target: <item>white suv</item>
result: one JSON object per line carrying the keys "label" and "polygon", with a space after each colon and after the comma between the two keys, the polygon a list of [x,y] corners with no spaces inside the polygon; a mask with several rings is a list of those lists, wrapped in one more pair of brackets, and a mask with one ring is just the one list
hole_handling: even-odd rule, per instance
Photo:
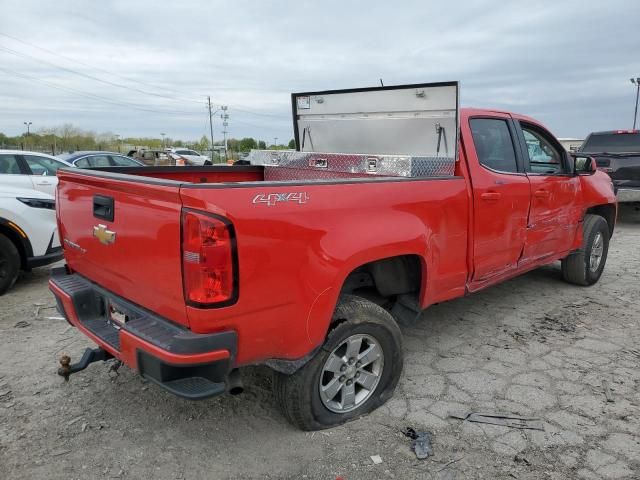
{"label": "white suv", "polygon": [[176,165],[184,165],[200,166],[212,164],[209,158],[205,156],[194,150],[189,149],[185,148],[172,148],[167,151],[176,162]]}
{"label": "white suv", "polygon": [[0,186],[0,296],[4,293],[15,283],[20,270],[29,270],[36,267],[44,266],[62,259],[63,253],[57,229],[55,206],[54,196],[39,191],[32,188],[26,189]]}
{"label": "white suv", "polygon": [[72,165],[58,158],[45,154],[34,152],[15,150],[0,150],[0,190],[6,187],[11,187],[27,189],[35,189],[51,195],[55,195],[55,190],[57,183],[56,173],[59,168],[66,167],[72,167]]}

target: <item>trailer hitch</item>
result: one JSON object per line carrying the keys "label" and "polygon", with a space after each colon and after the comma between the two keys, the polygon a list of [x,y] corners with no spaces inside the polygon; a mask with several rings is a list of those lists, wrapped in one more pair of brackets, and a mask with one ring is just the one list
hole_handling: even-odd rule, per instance
{"label": "trailer hitch", "polygon": [[62,355],[59,361],[60,365],[61,365],[57,372],[60,376],[64,377],[65,381],[68,381],[71,374],[78,372],[87,368],[89,364],[99,361],[105,361],[113,358],[113,355],[107,351],[99,347],[95,348],[96,349],[87,348],[84,352],[79,362],[71,364],[71,358],[67,355]]}

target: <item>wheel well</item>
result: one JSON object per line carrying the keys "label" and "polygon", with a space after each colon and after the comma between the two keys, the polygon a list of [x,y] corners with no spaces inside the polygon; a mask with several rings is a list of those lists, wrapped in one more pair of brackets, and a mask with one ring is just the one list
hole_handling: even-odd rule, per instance
{"label": "wheel well", "polygon": [[347,277],[342,287],[341,293],[346,293],[364,297],[380,304],[384,304],[394,300],[401,295],[415,294],[416,298],[420,291],[423,275],[421,258],[417,255],[404,255],[376,260],[363,265],[353,270]]}
{"label": "wheel well", "polygon": [[603,205],[599,205],[591,207],[584,213],[589,214],[593,214],[601,216],[606,220],[609,227],[610,236],[612,236],[614,231],[615,223],[616,217],[615,219],[616,211],[615,206],[611,204],[607,204]]}
{"label": "wheel well", "polygon": [[14,244],[18,251],[20,256],[21,264],[21,269],[25,269],[27,264],[27,253],[24,245],[19,236],[19,234],[12,229],[5,225],[0,224],[0,234],[5,236]]}

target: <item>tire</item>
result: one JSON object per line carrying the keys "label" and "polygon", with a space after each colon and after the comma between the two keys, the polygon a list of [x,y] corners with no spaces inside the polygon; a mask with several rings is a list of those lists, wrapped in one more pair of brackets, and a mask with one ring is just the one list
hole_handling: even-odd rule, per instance
{"label": "tire", "polygon": [[[289,422],[303,430],[318,430],[332,427],[357,418],[374,410],[386,402],[392,396],[402,371],[403,361],[401,332],[393,318],[388,312],[374,303],[352,295],[344,295],[340,299],[333,316],[332,327],[322,347],[310,361],[292,375],[287,375],[276,372],[274,379],[274,391],[276,398]],[[337,402],[321,398],[320,389],[333,382],[339,382],[342,377],[342,387],[335,398],[342,396],[352,387],[354,405],[341,411]],[[349,351],[343,349],[347,339],[355,345],[361,339],[360,355],[352,356],[363,360],[352,365],[342,362],[339,368],[347,368],[345,374],[325,371],[330,356],[332,361],[347,358]],[[375,360],[367,364],[366,352],[377,352],[376,346],[382,353],[382,357],[369,356]],[[375,377],[379,379],[370,389],[364,388],[362,382]],[[351,402],[342,398],[346,407]],[[360,369],[355,367],[362,362]],[[347,376],[352,380],[344,380]]]}
{"label": "tire", "polygon": [[[562,272],[564,280],[570,283],[583,286],[589,286],[595,284],[601,276],[605,266],[607,257],[610,237],[610,233],[608,225],[605,219],[598,215],[586,214],[583,224],[583,245],[579,250],[573,253],[562,260]],[[597,255],[598,250],[602,251],[596,268],[593,268],[592,258],[592,254]]]}
{"label": "tire", "polygon": [[20,268],[20,256],[16,247],[10,239],[4,235],[0,234],[0,295],[3,294],[13,286],[18,276]]}

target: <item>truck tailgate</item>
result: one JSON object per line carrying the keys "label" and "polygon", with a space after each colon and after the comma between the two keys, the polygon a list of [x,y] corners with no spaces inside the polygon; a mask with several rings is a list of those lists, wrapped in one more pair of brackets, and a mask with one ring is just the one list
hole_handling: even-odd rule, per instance
{"label": "truck tailgate", "polygon": [[121,179],[105,178],[78,170],[62,170],[58,173],[59,181],[57,196],[60,235],[67,263],[71,269],[108,290],[177,323],[189,326],[184,305],[181,264],[180,218],[181,214],[180,183],[176,182],[142,178]]}

